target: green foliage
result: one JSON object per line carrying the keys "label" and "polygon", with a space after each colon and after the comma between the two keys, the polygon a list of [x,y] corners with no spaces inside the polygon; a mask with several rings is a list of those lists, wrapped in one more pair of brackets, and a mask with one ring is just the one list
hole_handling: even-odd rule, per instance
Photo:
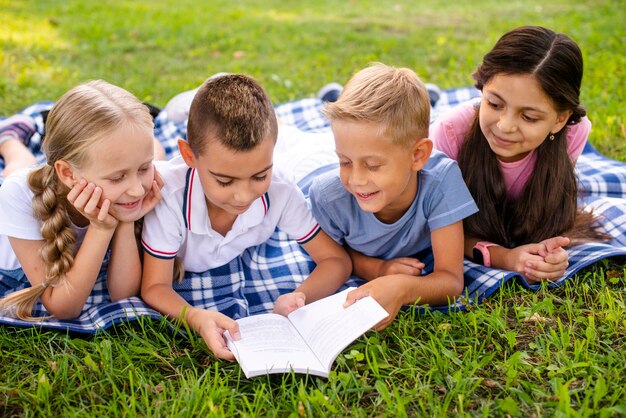
{"label": "green foliage", "polygon": [[[558,289],[529,292],[512,283],[483,303],[462,312],[446,314],[405,311],[383,332],[366,334],[339,356],[329,379],[287,374],[246,380],[236,363],[217,362],[199,338],[179,336],[164,322],[145,320],[124,324],[92,337],[35,329],[0,326],[0,416],[346,416],[626,416],[626,281],[622,261],[599,263]],[[570,35],[580,44],[586,60],[582,97],[594,124],[591,141],[604,153],[626,161],[624,117],[624,39],[624,0],[587,2],[557,1],[392,1],[223,1],[162,0],[106,1],[0,0],[0,115],[8,115],[38,100],[54,100],[76,83],[100,77],[127,88],[142,99],[163,106],[171,96],[198,85],[210,74],[222,71],[249,73],[261,80],[276,103],[311,96],[328,81],[345,82],[353,72],[373,61],[414,68],[425,80],[446,88],[470,85],[472,69],[503,32],[521,24],[541,24]]]}
{"label": "green foliage", "polygon": [[340,355],[328,379],[291,374],[246,379],[236,363],[219,362],[210,355],[201,339],[185,337],[171,329],[165,321],[140,320],[88,338],[51,331],[0,327],[0,350],[3,366],[0,376],[0,408],[2,415],[51,416],[61,415],[172,416],[318,416],[371,415],[464,416],[617,416],[626,413],[626,365],[624,361],[626,326],[626,275],[612,264],[593,268],[558,289],[529,292],[514,284],[505,286],[500,293],[467,311],[447,314],[404,311],[392,325],[380,333],[369,332]]}
{"label": "green foliage", "polygon": [[582,96],[594,124],[592,140],[602,151],[619,159],[626,159],[626,131],[623,113],[626,57],[623,53],[624,35],[624,0],[575,2],[564,0],[547,2],[538,0],[501,2],[493,0],[447,2],[398,0],[392,3],[375,1],[329,1],[304,2],[271,0],[213,1],[200,4],[193,0],[151,0],[86,2],[79,0],[59,2],[51,0],[0,1],[0,114],[10,114],[35,101],[56,99],[72,86],[89,79],[102,78],[126,88],[144,100],[160,105],[179,92],[195,87],[211,74],[222,71],[248,73],[258,78],[266,87],[276,103],[314,95],[321,86],[331,81],[345,82],[352,73],[374,61],[413,68],[426,80],[447,88],[472,85],[471,73],[482,57],[505,31],[523,24],[541,24],[569,34],[581,45],[585,58],[585,76]]}

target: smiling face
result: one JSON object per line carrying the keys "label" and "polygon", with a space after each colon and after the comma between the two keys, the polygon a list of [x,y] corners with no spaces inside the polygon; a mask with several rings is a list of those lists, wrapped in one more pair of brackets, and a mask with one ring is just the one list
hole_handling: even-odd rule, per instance
{"label": "smiling face", "polygon": [[481,129],[487,140],[491,149],[502,162],[511,162],[520,160],[543,143],[550,134],[559,132],[566,124],[571,112],[557,112],[551,98],[547,96],[534,76],[527,74],[497,74],[484,85],[482,99],[479,112],[479,120]]}
{"label": "smiling face", "polygon": [[273,153],[275,141],[272,135],[268,135],[260,144],[248,151],[234,151],[217,140],[209,140],[200,155],[195,156],[185,141],[179,143],[181,153],[187,164],[197,170],[207,202],[209,213],[219,213],[233,215],[243,214],[252,204],[256,200],[267,192],[271,183],[273,160]]}
{"label": "smiling face", "polygon": [[153,153],[153,131],[147,127],[139,125],[134,126],[124,125],[108,135],[103,139],[93,144],[87,151],[87,158],[82,168],[73,170],[77,180],[84,179],[102,188],[103,194],[100,204],[105,199],[109,199],[111,203],[110,214],[121,222],[129,222],[139,219],[144,198],[151,189],[154,178]]}
{"label": "smiling face", "polygon": [[356,199],[360,207],[364,211],[374,213],[381,221],[389,223],[396,221],[405,213],[415,198],[417,191],[417,174],[418,168],[415,163],[414,153],[411,147],[394,143],[391,139],[384,137],[379,125],[371,123],[342,120],[335,120],[332,124],[332,129],[335,137],[336,151],[339,158],[340,168],[340,178],[343,185]]}

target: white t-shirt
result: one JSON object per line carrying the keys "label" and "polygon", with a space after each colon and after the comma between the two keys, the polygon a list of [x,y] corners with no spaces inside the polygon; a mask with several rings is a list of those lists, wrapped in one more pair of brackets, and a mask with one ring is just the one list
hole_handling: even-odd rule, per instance
{"label": "white t-shirt", "polygon": [[[10,245],[8,237],[13,237],[28,240],[43,240],[40,230],[42,222],[35,218],[32,207],[33,192],[28,185],[28,177],[35,168],[30,167],[16,172],[5,179],[0,188],[0,270],[13,270],[21,267]],[[71,224],[72,229],[77,233],[76,250],[81,245],[88,227],[81,227]],[[32,255],[38,257],[39,253]]]}
{"label": "white t-shirt", "polygon": [[143,229],[142,242],[144,249],[154,257],[169,259],[178,256],[183,263],[186,271],[201,272],[224,265],[243,253],[245,249],[265,242],[273,233],[277,227],[299,243],[306,243],[318,233],[320,228],[310,211],[303,195],[296,185],[285,176],[274,169],[271,184],[267,193],[255,201],[247,211],[237,217],[230,231],[224,236],[212,229],[205,198],[200,180],[195,170],[188,167],[180,156],[156,165],[165,185],[162,190],[163,199],[158,203],[154,210],[145,216]]}

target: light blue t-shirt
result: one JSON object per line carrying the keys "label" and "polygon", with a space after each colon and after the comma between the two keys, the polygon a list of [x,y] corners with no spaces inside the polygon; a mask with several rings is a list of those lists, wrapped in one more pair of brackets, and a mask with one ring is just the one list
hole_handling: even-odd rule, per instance
{"label": "light blue t-shirt", "polygon": [[438,151],[433,150],[430,159],[418,173],[418,191],[414,200],[404,215],[397,221],[391,224],[384,223],[377,219],[374,214],[361,210],[356,199],[344,187],[340,182],[338,168],[314,179],[309,190],[309,195],[313,213],[323,230],[341,245],[346,244],[351,248],[365,255],[385,259],[412,256],[431,247],[431,231],[452,224],[465,218],[479,211],[465,184],[460,170],[456,162]]}

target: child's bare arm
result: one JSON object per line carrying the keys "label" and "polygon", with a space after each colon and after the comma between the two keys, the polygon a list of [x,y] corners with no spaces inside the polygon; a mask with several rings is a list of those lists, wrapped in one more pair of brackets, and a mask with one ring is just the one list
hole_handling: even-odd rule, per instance
{"label": "child's bare arm", "polygon": [[0,144],[0,156],[5,160],[4,177],[22,168],[28,167],[36,164],[36,160],[34,156],[27,147],[23,144],[21,140],[16,138],[17,139],[10,139],[5,141]]}
{"label": "child's bare arm", "polygon": [[373,297],[389,312],[389,317],[377,325],[376,329],[382,329],[391,323],[403,305],[417,303],[435,305],[445,304],[459,296],[463,288],[463,233],[462,220],[453,224],[434,230],[431,235],[432,249],[435,262],[433,272],[425,276],[418,277],[404,274],[397,274],[376,278],[348,294],[346,306],[368,295]]}
{"label": "child's bare arm", "polygon": [[[114,230],[100,229],[89,226],[83,242],[75,256],[71,269],[65,275],[65,285],[54,287],[48,286],[41,296],[41,301],[48,312],[58,319],[73,319],[79,316],[87,299],[93,288],[101,268],[103,260]],[[9,237],[9,240],[13,250],[28,280],[33,287],[40,286],[44,283],[46,275],[46,262],[40,257],[33,257],[33,254],[39,254],[44,244],[44,240],[27,240]]]}
{"label": "child's bare arm", "polygon": [[107,285],[110,297],[114,301],[138,294],[140,290],[141,274],[142,272],[140,259],[140,255],[135,236],[135,227],[134,222],[120,222],[116,229],[111,242],[111,254],[109,264],[107,271]]}
{"label": "child's bare arm", "polygon": [[332,294],[347,280],[352,269],[350,258],[344,249],[333,240],[324,232],[320,230],[314,238],[302,246],[316,263],[316,267],[307,279],[291,294],[283,295],[277,300],[274,311],[283,315],[288,314],[303,304],[302,295],[298,296],[298,292],[304,294],[304,300],[308,303],[312,302]]}
{"label": "child's bare arm", "polygon": [[235,340],[239,338],[238,323],[218,312],[192,307],[172,288],[174,259],[161,259],[144,252],[144,261],[141,285],[141,296],[148,305],[165,315],[174,319],[183,319],[197,332],[201,335],[209,349],[219,358],[233,360],[234,356],[227,347],[223,332],[228,330]]}
{"label": "child's bare arm", "polygon": [[346,248],[352,261],[353,269],[353,273],[357,276],[367,281],[373,280],[379,277],[395,274],[403,274],[415,276],[421,275],[421,271],[425,266],[422,262],[415,258],[407,257],[401,257],[389,260],[385,260],[378,258],[367,256],[346,246]]}
{"label": "child's bare arm", "polygon": [[334,293],[346,281],[350,274],[352,269],[352,265],[349,257],[345,250],[326,234],[324,231],[320,230],[318,234],[307,243],[302,245],[307,252],[316,264],[316,267],[307,279],[295,290],[302,292],[306,295],[306,301],[310,303]]}
{"label": "child's bare arm", "polygon": [[[142,270],[141,261],[141,253],[137,245],[137,240],[135,234],[135,222],[119,222],[113,237],[111,244],[111,256],[107,273],[107,286],[112,300],[117,300],[136,295],[140,292]],[[142,204],[142,210],[138,217],[141,218],[155,207],[162,197],[160,189],[163,187],[163,181],[155,168],[155,177],[152,184],[152,189],[144,198]]]}
{"label": "child's bare arm", "polygon": [[82,243],[77,251],[70,269],[66,273],[59,286],[48,286],[48,284],[55,284],[56,280],[51,283],[47,283],[47,261],[39,257],[32,257],[33,254],[40,254],[40,250],[44,245],[44,240],[27,240],[15,238],[10,238],[11,245],[29,281],[33,287],[47,285],[40,299],[48,311],[58,319],[72,319],[77,317],[83,309],[84,304],[92,290],[101,268],[104,257],[117,225],[118,221],[108,213],[111,203],[107,198],[101,202],[103,190],[99,187],[82,179],[70,191],[67,195],[67,199],[82,216],[90,222]]}

